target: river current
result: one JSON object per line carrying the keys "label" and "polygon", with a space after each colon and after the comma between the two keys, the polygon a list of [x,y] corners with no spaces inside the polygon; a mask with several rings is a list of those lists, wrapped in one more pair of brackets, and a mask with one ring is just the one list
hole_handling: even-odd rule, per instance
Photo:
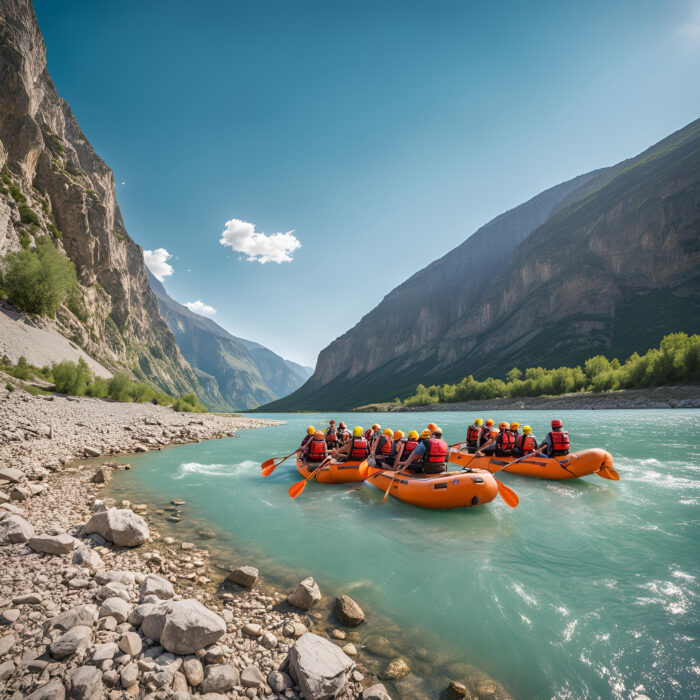
{"label": "river current", "polygon": [[[500,681],[516,698],[691,698],[700,696],[699,612],[700,578],[700,410],[636,411],[560,411],[575,450],[598,446],[610,450],[621,478],[617,483],[594,476],[572,481],[550,482],[502,473],[499,477],[519,494],[520,506],[511,510],[501,499],[477,508],[442,512],[417,509],[391,498],[381,506],[382,493],[367,484],[359,488],[311,483],[297,500],[290,500],[286,489],[300,478],[291,459],[266,479],[260,478],[260,461],[293,451],[309,424],[325,427],[330,418],[365,427],[373,422],[405,431],[437,421],[450,443],[463,439],[466,425],[474,416],[456,412],[263,416],[286,421],[286,425],[242,432],[240,436],[125,457],[135,468],[116,474],[114,489],[123,496],[164,504],[177,497],[187,501],[188,519],[217,532],[216,547],[231,554],[232,562],[259,565],[262,575],[284,585],[312,573],[324,591],[350,592],[364,607],[401,628],[399,648],[410,663],[412,644],[420,658],[435,657],[435,694],[450,675],[449,662],[471,663]],[[541,438],[553,414],[539,411],[515,411],[491,418],[530,424]]]}

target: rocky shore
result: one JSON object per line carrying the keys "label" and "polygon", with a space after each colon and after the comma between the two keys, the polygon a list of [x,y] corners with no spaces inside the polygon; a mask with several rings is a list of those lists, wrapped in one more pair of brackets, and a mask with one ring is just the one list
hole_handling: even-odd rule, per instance
{"label": "rocky shore", "polygon": [[555,396],[503,398],[454,403],[443,403],[418,406],[407,406],[390,403],[369,404],[352,410],[363,412],[411,412],[503,410],[573,410],[644,409],[700,408],[700,386],[684,385],[680,386],[664,386],[645,389],[623,390],[603,393],[585,392]]}
{"label": "rocky shore", "polygon": [[[387,652],[379,670],[364,668],[355,627],[364,623],[364,612],[352,598],[340,594],[332,604],[333,625],[320,629],[312,615],[323,594],[312,578],[303,579],[290,591],[279,592],[260,586],[258,570],[246,562],[222,575],[204,546],[162,535],[148,520],[150,506],[105,498],[105,490],[115,470],[127,467],[106,455],[155,449],[163,446],[234,435],[235,431],[275,423],[248,417],[183,414],[159,406],[115,403],[92,399],[46,398],[0,387],[0,697],[37,700],[121,698],[281,698],[386,700],[390,698],[428,697],[410,677],[412,661]],[[444,686],[446,697],[507,699],[511,696],[496,682],[475,670]]]}

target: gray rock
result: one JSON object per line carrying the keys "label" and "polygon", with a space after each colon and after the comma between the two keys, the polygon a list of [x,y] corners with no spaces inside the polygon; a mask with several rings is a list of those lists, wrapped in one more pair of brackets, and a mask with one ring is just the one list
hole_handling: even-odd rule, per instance
{"label": "gray rock", "polygon": [[98,457],[103,453],[97,448],[89,446],[84,446],[83,451],[85,457]]}
{"label": "gray rock", "polygon": [[189,692],[185,690],[176,690],[171,697],[171,700],[188,700],[192,697]]}
{"label": "gray rock", "polygon": [[123,586],[132,586],[135,582],[135,573],[130,571],[109,570],[107,571],[101,571],[95,574],[94,579],[97,584],[103,586],[112,583],[117,583]]}
{"label": "gray rock", "polygon": [[15,635],[10,633],[0,637],[0,656],[3,656],[9,652],[14,645],[16,643],[17,639]]}
{"label": "gray rock", "polygon": [[115,658],[114,657],[118,649],[117,644],[112,642],[95,644],[92,656],[92,661],[97,662]]}
{"label": "gray rock", "polygon": [[122,668],[120,676],[123,688],[127,688],[137,682],[140,672],[138,665],[134,662],[130,662]]}
{"label": "gray rock", "polygon": [[0,621],[4,624],[11,624],[15,622],[19,619],[20,614],[20,610],[12,608],[13,609],[8,609],[2,612],[0,616]]}
{"label": "gray rock", "polygon": [[30,538],[34,536],[34,529],[31,524],[18,515],[10,515],[0,521],[0,545],[14,544],[27,542]]}
{"label": "gray rock", "polygon": [[126,632],[119,641],[119,649],[133,657],[137,656],[141,653],[143,644],[140,636],[135,632]]}
{"label": "gray rock", "polygon": [[191,658],[184,661],[183,670],[187,680],[190,686],[197,686],[202,682],[204,675],[204,670],[201,662],[196,658]]}
{"label": "gray rock", "polygon": [[69,630],[78,625],[91,627],[96,624],[98,617],[98,611],[96,606],[91,604],[87,604],[77,606],[53,618],[50,622],[50,627],[57,627],[65,630]]}
{"label": "gray rock", "polygon": [[145,520],[130,509],[111,509],[109,510],[95,513],[85,525],[84,530],[85,534],[96,533],[119,546],[132,547],[138,546],[150,538],[150,532]]}
{"label": "gray rock", "polygon": [[11,660],[9,660],[0,664],[0,681],[4,681],[11,677],[15,670],[15,663]]}
{"label": "gray rock", "polygon": [[270,687],[275,693],[282,694],[285,690],[293,688],[294,683],[290,676],[287,673],[279,671],[272,671],[267,678],[267,682]]}
{"label": "gray rock", "polygon": [[82,666],[75,669],[70,675],[68,679],[69,690],[68,695],[69,700],[102,700],[103,696],[103,690],[102,675],[99,669],[93,666]]}
{"label": "gray rock", "polygon": [[27,593],[22,595],[14,597],[12,600],[13,605],[40,605],[42,602],[42,598],[36,593]]}
{"label": "gray rock", "polygon": [[186,600],[165,602],[154,606],[144,617],[142,623],[142,632],[149,638],[159,642],[166,650],[178,654],[188,654],[217,642],[226,633],[226,623],[220,616],[209,610],[196,600]]}
{"label": "gray rock", "polygon": [[146,604],[137,605],[130,613],[127,619],[128,623],[136,627],[140,626],[145,616],[151,612],[155,606],[154,604],[148,603]]}
{"label": "gray rock", "polygon": [[265,684],[265,678],[258,668],[252,665],[245,668],[240,675],[240,684],[245,687],[250,688],[257,688]]}
{"label": "gray rock", "polygon": [[202,692],[207,693],[211,692],[224,693],[230,690],[239,683],[239,673],[234,667],[224,664],[214,664],[206,667],[202,684]]}
{"label": "gray rock", "polygon": [[130,607],[126,601],[118,597],[112,597],[104,600],[100,608],[99,617],[104,617],[111,616],[120,624],[126,621],[129,615]]}
{"label": "gray rock", "polygon": [[308,700],[323,700],[334,698],[343,692],[349,681],[350,675],[356,664],[337,646],[328,640],[313,633],[308,632],[299,638],[289,653],[289,668],[292,676],[296,678],[302,694]]}
{"label": "gray rock", "polygon": [[259,573],[257,568],[250,566],[244,566],[233,569],[226,579],[246,588],[252,588],[258,580]]}
{"label": "gray rock", "polygon": [[344,626],[351,627],[356,627],[366,620],[364,613],[358,604],[353,599],[346,595],[340,595],[336,600],[334,611],[337,618]]}
{"label": "gray rock", "polygon": [[363,690],[362,696],[362,700],[392,700],[383,684],[376,684],[372,686]]}
{"label": "gray rock", "polygon": [[311,576],[301,581],[291,593],[287,597],[287,602],[290,604],[305,610],[309,609],[317,602],[321,599],[320,589]]}
{"label": "gray rock", "polygon": [[95,595],[96,599],[101,602],[109,598],[118,597],[128,602],[130,599],[130,593],[125,585],[115,582],[110,582],[98,590]]}
{"label": "gray rock", "polygon": [[71,655],[85,651],[92,642],[92,630],[89,626],[77,625],[63,634],[50,645],[51,654],[57,659],[61,659]]}
{"label": "gray rock", "polygon": [[100,556],[95,550],[85,547],[81,547],[74,551],[72,559],[72,563],[81,566],[86,567],[92,570],[96,570],[104,567],[105,563]]}
{"label": "gray rock", "polygon": [[32,536],[28,541],[28,546],[36,552],[52,554],[65,554],[73,551],[75,540],[72,536],[64,533],[57,535],[51,535],[45,534]]}
{"label": "gray rock", "polygon": [[4,468],[0,470],[0,479],[2,479],[14,483],[18,483],[22,481],[26,478],[24,472],[21,471],[15,468]]}
{"label": "gray rock", "polygon": [[25,696],[25,700],[64,700],[65,696],[65,689],[63,683],[58,679],[54,679],[36,690],[29,695]]}
{"label": "gray rock", "polygon": [[156,575],[150,574],[145,577],[140,588],[140,598],[142,602],[149,595],[155,596],[159,599],[166,600],[173,598],[175,592],[172,584],[168,580]]}
{"label": "gray rock", "polygon": [[112,469],[102,466],[95,473],[92,477],[91,480],[92,483],[101,484],[107,484],[111,481],[112,477]]}
{"label": "gray rock", "polygon": [[33,495],[32,491],[28,486],[16,485],[10,493],[11,500],[16,501],[24,501],[28,499]]}

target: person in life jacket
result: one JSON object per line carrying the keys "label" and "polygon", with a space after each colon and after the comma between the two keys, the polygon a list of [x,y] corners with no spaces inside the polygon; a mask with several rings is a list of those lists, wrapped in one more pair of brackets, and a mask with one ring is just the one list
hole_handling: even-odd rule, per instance
{"label": "person in life jacket", "polygon": [[308,426],[307,433],[304,437],[301,443],[300,447],[304,448],[307,444],[313,437],[315,435],[316,431],[314,426]]}
{"label": "person in life jacket", "polygon": [[515,446],[515,436],[509,428],[509,424],[503,421],[499,425],[499,431],[494,439],[492,438],[475,453],[479,456],[486,454],[492,454],[499,457],[512,456],[513,450]]}
{"label": "person in life jacket", "polygon": [[333,451],[331,455],[343,461],[362,461],[367,458],[369,451],[369,445],[367,440],[363,435],[363,428],[357,425],[353,430],[352,436],[339,448]]}
{"label": "person in life jacket", "polygon": [[390,457],[384,461],[387,467],[393,467],[401,453],[405,440],[403,431],[398,430],[394,431],[392,439],[393,443]]}
{"label": "person in life jacket", "polygon": [[318,463],[323,461],[328,455],[324,432],[319,430],[315,434],[313,438],[307,443],[304,455],[304,460],[309,463]]}
{"label": "person in life jacket", "polygon": [[345,423],[341,421],[338,425],[338,441],[339,445],[344,445],[351,436],[350,432],[347,428]]}
{"label": "person in life jacket", "polygon": [[477,448],[480,448],[484,445],[497,434],[494,427],[494,421],[491,419],[487,419],[477,442]]}
{"label": "person in life jacket", "polygon": [[513,434],[516,439],[520,435],[519,430],[520,424],[517,422],[511,422],[510,426],[510,430]]}
{"label": "person in life jacket", "polygon": [[[441,438],[432,436],[435,434],[428,428],[421,433],[419,443],[414,449],[408,459],[403,460],[399,467],[403,468],[410,465],[415,465],[416,472],[421,471],[427,474],[435,474],[447,471],[447,464],[449,457],[449,447],[446,441]],[[435,430],[439,430],[436,425]]]}
{"label": "person in life jacket", "polygon": [[516,436],[516,443],[514,451],[514,455],[521,456],[535,452],[539,446],[534,435],[532,435],[530,426],[526,425],[522,429],[522,434]]}
{"label": "person in life jacket", "polygon": [[369,428],[365,432],[365,437],[370,444],[370,448],[373,442],[377,437],[380,433],[381,427],[380,425],[375,423]]}
{"label": "person in life jacket", "polygon": [[562,420],[554,419],[551,423],[552,430],[547,435],[544,440],[539,446],[539,448],[545,448],[548,457],[564,456],[569,454],[570,443],[568,431],[563,430]]}
{"label": "person in life jacket", "polygon": [[[398,468],[399,463],[408,459],[418,445],[419,435],[417,431],[411,430],[404,439],[403,435],[396,445],[396,454],[394,460],[394,465]],[[401,433],[401,430],[396,432]]]}
{"label": "person in life jacket", "polygon": [[335,422],[332,418],[329,422],[329,426],[325,432],[325,439],[328,447],[333,449],[337,446],[338,440]]}
{"label": "person in life jacket", "polygon": [[465,440],[468,452],[475,452],[478,447],[479,440],[483,431],[483,418],[476,418],[472,424],[468,426]]}
{"label": "person in life jacket", "polygon": [[373,444],[371,452],[378,466],[382,466],[390,463],[395,453],[395,448],[393,440],[394,431],[387,427]]}

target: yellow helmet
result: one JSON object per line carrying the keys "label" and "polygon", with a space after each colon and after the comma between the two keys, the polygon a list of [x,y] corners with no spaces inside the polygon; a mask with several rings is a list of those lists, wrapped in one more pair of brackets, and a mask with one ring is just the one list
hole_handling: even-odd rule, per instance
{"label": "yellow helmet", "polygon": [[310,435],[314,435],[316,431],[314,426],[308,426],[307,430],[307,434]]}
{"label": "yellow helmet", "polygon": [[437,429],[437,425],[433,423],[429,423],[427,427],[427,428],[431,433],[435,431]]}
{"label": "yellow helmet", "polygon": [[432,434],[431,430],[427,429],[426,429],[421,432],[420,437],[422,439],[431,438]]}
{"label": "yellow helmet", "polygon": [[478,426],[482,426],[483,424],[483,419],[481,418],[477,418],[474,420],[474,424]]}
{"label": "yellow helmet", "polygon": [[523,434],[527,435],[528,434],[531,432],[531,427],[527,425],[524,425],[522,429]]}
{"label": "yellow helmet", "polygon": [[393,437],[394,433],[390,428],[385,428],[382,433],[385,436],[389,437]]}
{"label": "yellow helmet", "polygon": [[512,422],[510,425],[511,430],[517,430],[520,426],[521,425],[517,422]]}
{"label": "yellow helmet", "polygon": [[394,432],[393,437],[394,440],[399,440],[403,438],[404,437],[404,433],[402,431],[398,430]]}
{"label": "yellow helmet", "polygon": [[363,431],[362,427],[358,426],[357,426],[353,428],[353,436],[356,437],[362,437],[363,433]]}
{"label": "yellow helmet", "polygon": [[407,436],[409,440],[418,440],[419,436],[418,432],[415,430],[410,430]]}
{"label": "yellow helmet", "polygon": [[381,427],[380,425],[375,423],[375,424],[372,425],[372,430],[373,430],[377,431],[381,429]]}

